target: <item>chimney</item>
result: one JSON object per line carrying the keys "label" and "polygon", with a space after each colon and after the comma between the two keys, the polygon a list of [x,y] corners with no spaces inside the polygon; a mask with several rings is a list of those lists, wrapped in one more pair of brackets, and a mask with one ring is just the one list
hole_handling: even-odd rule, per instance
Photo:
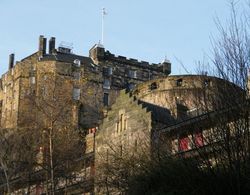
{"label": "chimney", "polygon": [[45,39],[43,35],[40,35],[39,40],[39,50],[40,56],[42,56],[46,54],[46,37]]}
{"label": "chimney", "polygon": [[49,54],[52,54],[55,49],[55,37],[51,37],[49,41]]}
{"label": "chimney", "polygon": [[9,55],[9,70],[13,68],[14,66],[14,54],[13,53]]}

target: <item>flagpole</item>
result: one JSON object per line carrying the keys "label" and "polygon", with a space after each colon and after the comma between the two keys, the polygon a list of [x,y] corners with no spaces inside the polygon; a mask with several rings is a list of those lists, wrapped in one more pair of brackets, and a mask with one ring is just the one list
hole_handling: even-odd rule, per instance
{"label": "flagpole", "polygon": [[102,31],[101,44],[104,45],[104,18],[105,12],[105,8],[102,8]]}

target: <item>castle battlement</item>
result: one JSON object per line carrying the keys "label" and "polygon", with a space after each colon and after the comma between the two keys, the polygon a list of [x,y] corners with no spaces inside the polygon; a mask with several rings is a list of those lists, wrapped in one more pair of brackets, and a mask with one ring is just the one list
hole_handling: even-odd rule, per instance
{"label": "castle battlement", "polygon": [[146,61],[140,61],[137,59],[132,58],[128,58],[124,56],[119,55],[117,56],[111,53],[107,50],[104,54],[104,59],[107,60],[118,61],[116,62],[124,63],[135,66],[145,67],[146,68],[158,70],[156,69],[160,68],[164,66],[168,66],[165,68],[167,69],[170,75],[171,71],[171,64],[170,62],[158,63],[150,63]]}
{"label": "castle battlement", "polygon": [[142,70],[154,71],[157,72],[162,73],[166,76],[170,74],[171,72],[171,65],[170,61],[166,60],[168,61],[165,60],[161,63],[150,63],[146,61],[140,61],[137,59],[132,58],[128,58],[124,56],[112,54],[109,50],[105,50],[105,48],[104,47],[99,45],[100,44],[97,44],[91,48],[89,52],[89,55],[92,60],[97,64],[108,63],[116,63],[129,66],[136,69],[138,68]]}

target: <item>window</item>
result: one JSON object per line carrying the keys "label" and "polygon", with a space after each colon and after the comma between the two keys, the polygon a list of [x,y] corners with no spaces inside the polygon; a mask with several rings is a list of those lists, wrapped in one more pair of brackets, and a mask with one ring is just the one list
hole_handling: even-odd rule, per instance
{"label": "window", "polygon": [[80,80],[81,73],[79,72],[74,72],[73,74],[73,78],[76,80]]}
{"label": "window", "polygon": [[108,106],[109,104],[109,94],[108,93],[104,93],[103,100],[104,106]]}
{"label": "window", "polygon": [[182,79],[178,79],[177,81],[176,79],[176,86],[181,87],[179,86],[183,86],[182,85],[183,80]]}
{"label": "window", "polygon": [[190,144],[189,146],[190,142],[188,137],[183,137],[179,139],[179,150],[182,151],[186,151],[190,149]]}
{"label": "window", "polygon": [[98,72],[99,70],[99,66],[96,64],[91,63],[90,66],[91,64],[91,70],[94,72]]}
{"label": "window", "polygon": [[108,67],[108,76],[111,76],[113,73],[113,71],[112,67]]}
{"label": "window", "polygon": [[36,80],[35,75],[35,71],[33,70],[32,69],[29,73],[30,84],[32,85],[35,84]]}
{"label": "window", "polygon": [[33,84],[31,85],[35,84],[36,80],[34,76],[30,77],[30,84]]}
{"label": "window", "polygon": [[195,145],[196,147],[200,147],[204,145],[202,132],[199,132],[195,134],[194,137],[195,141]]}
{"label": "window", "polygon": [[154,90],[158,88],[157,84],[158,83],[155,82],[151,83],[150,88],[150,90]]}
{"label": "window", "polygon": [[111,83],[109,79],[104,79],[103,88],[106,89],[110,89]]}
{"label": "window", "polygon": [[79,100],[80,98],[80,89],[78,88],[73,88],[73,100]]}
{"label": "window", "polygon": [[77,67],[80,67],[81,65],[81,61],[79,59],[75,59],[74,61],[74,65]]}
{"label": "window", "polygon": [[172,152],[174,155],[177,151],[178,153],[178,139],[174,139],[173,141],[172,139]]}
{"label": "window", "polygon": [[135,70],[129,70],[128,73],[128,77],[133,78],[137,78],[137,71]]}
{"label": "window", "polygon": [[210,85],[210,80],[205,80],[204,82],[204,86],[207,87],[211,86]]}
{"label": "window", "polygon": [[203,144],[205,145],[209,144],[210,138],[211,140],[210,136],[210,132],[207,128],[207,130],[203,130],[202,132],[203,140]]}
{"label": "window", "polygon": [[144,78],[150,80],[151,76],[152,73],[149,71],[145,71],[142,73],[143,77],[146,77]]}
{"label": "window", "polygon": [[118,120],[116,128],[117,128],[117,133],[121,132],[127,129],[127,117],[125,115],[125,110],[120,110],[119,113]]}
{"label": "window", "polygon": [[124,114],[121,114],[120,117],[120,130],[122,131],[124,128]]}
{"label": "window", "polygon": [[103,70],[103,75],[106,76],[111,76],[113,73],[113,68],[111,67],[104,67]]}

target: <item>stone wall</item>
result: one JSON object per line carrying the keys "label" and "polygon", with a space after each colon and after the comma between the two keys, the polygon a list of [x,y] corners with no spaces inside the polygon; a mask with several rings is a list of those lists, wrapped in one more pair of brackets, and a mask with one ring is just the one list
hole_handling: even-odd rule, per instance
{"label": "stone wall", "polygon": [[[150,103],[155,105],[169,109],[171,115],[178,119],[182,120],[189,116],[192,117],[200,114],[204,111],[212,110],[216,103],[217,100],[220,107],[224,107],[223,102],[219,102],[220,100],[214,96],[225,95],[228,101],[231,94],[239,94],[238,97],[243,93],[242,89],[224,80],[214,77],[207,76],[201,75],[178,75],[176,76],[168,76],[167,78],[163,78],[149,81],[138,85],[133,92],[133,95],[138,99],[142,101]],[[237,100],[235,95],[231,97],[232,99],[232,104],[237,103],[233,100]],[[208,106],[205,109],[204,106]],[[221,100],[223,97],[221,96]]]}
{"label": "stone wall", "polygon": [[[115,158],[120,156],[127,159],[131,156],[143,153],[145,155],[150,156],[151,140],[151,113],[142,108],[130,95],[123,90],[120,93],[115,103],[111,107],[107,114],[107,115],[96,134],[95,145],[95,158],[96,180],[97,183],[102,182],[104,176],[102,172],[104,167],[103,166],[107,161],[115,163],[114,157]],[[96,184],[96,194],[100,194],[104,193],[103,189],[99,189],[100,185]]]}
{"label": "stone wall", "polygon": [[28,100],[23,97],[30,94],[32,91],[29,86],[30,82],[30,73],[32,66],[36,61],[36,54],[32,54],[30,57],[19,62],[12,68],[6,73],[2,75],[1,83],[2,87],[1,94],[2,92],[1,103],[2,101],[1,126],[4,128],[16,128],[19,122],[19,118],[25,115],[22,110],[25,107],[30,107],[28,113],[29,111],[29,117],[32,118],[32,105],[29,104]]}

